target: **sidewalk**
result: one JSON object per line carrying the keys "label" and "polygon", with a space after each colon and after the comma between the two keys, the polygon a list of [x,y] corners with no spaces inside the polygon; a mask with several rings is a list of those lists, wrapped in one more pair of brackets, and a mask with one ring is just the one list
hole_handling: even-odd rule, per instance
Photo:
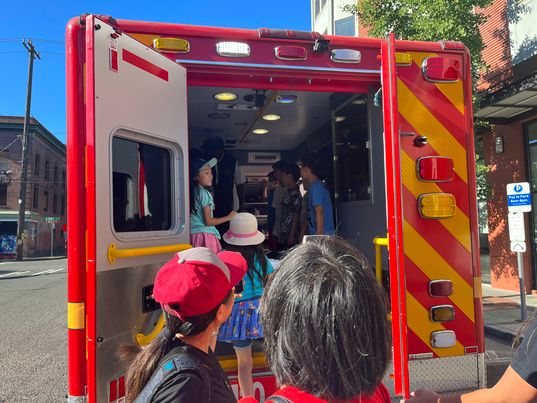
{"label": "sidewalk", "polygon": [[[522,323],[520,320],[521,316],[520,303],[520,296],[517,292],[498,289],[492,287],[488,284],[482,284],[483,298],[483,310],[485,334],[505,340],[510,341],[517,335]],[[537,306],[537,295],[526,295],[526,317],[530,319]]]}

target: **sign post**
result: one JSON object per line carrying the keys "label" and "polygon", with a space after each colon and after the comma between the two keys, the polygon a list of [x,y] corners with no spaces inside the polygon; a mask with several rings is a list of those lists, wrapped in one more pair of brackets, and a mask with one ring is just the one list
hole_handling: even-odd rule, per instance
{"label": "sign post", "polygon": [[54,250],[53,252],[54,244],[54,232],[56,223],[58,223],[60,221],[60,217],[45,217],[45,222],[51,224],[51,235],[50,252],[50,256],[53,257],[53,256]]}
{"label": "sign post", "polygon": [[520,183],[511,183],[507,185],[508,211],[508,216],[509,234],[511,246],[511,250],[517,254],[517,260],[521,306],[521,321],[526,321],[526,302],[525,295],[524,272],[523,258],[522,253],[526,251],[524,216],[524,212],[531,212],[531,203],[530,186],[528,182],[522,182]]}

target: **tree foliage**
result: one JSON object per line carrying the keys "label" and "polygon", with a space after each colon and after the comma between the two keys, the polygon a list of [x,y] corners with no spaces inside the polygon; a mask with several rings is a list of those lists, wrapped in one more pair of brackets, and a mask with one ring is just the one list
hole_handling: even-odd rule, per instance
{"label": "tree foliage", "polygon": [[398,39],[426,41],[451,40],[464,42],[472,54],[472,70],[475,76],[484,65],[481,55],[484,45],[479,30],[479,25],[485,22],[486,18],[479,9],[488,6],[493,0],[359,0],[354,4],[345,5],[343,10],[358,15],[361,23],[368,28],[370,36],[383,38],[393,31]]}

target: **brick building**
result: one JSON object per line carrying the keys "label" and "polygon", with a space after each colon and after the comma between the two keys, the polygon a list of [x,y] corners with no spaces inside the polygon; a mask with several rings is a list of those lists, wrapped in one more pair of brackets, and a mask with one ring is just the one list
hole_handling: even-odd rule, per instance
{"label": "brick building", "polygon": [[534,211],[526,215],[526,239],[528,247],[524,257],[526,291],[537,290],[537,214],[535,210],[537,193],[537,31],[534,26],[537,16],[537,0],[529,0],[513,2],[506,0],[496,0],[484,11],[488,18],[481,31],[486,47],[482,54],[488,69],[478,82],[479,107],[475,112],[476,117],[490,122],[490,128],[476,130],[476,138],[483,157],[482,162],[489,169],[486,174],[490,193],[480,204],[482,234],[481,238],[485,253],[482,257],[483,276],[490,276],[490,282],[494,287],[517,290],[519,286],[516,256],[510,249],[507,219],[506,183],[528,181],[533,195]]}
{"label": "brick building", "polygon": [[[29,126],[28,180],[27,185],[25,218],[26,222],[24,255],[30,257],[50,254],[52,242],[55,254],[65,254],[65,235],[62,230],[66,222],[66,146],[33,117]],[[23,117],[0,116],[0,186],[0,258],[14,257],[16,250],[16,238],[18,219],[22,149],[21,136],[23,129]],[[53,231],[52,224],[45,222],[45,217],[60,217]]]}

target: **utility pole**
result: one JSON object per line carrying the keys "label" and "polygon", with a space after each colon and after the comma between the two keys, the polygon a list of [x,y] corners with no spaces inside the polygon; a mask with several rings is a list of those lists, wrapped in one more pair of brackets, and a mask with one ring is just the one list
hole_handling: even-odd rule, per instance
{"label": "utility pole", "polygon": [[17,256],[16,257],[19,261],[23,259],[23,245],[24,241],[23,237],[25,226],[26,193],[27,183],[28,154],[29,142],[28,128],[30,123],[30,113],[33,70],[33,62],[36,57],[40,60],[40,55],[36,50],[31,40],[23,39],[23,45],[29,53],[29,61],[28,74],[27,91],[26,108],[22,138],[22,151],[21,172],[20,183],[19,206],[19,211],[17,233],[17,249],[16,247]]}

